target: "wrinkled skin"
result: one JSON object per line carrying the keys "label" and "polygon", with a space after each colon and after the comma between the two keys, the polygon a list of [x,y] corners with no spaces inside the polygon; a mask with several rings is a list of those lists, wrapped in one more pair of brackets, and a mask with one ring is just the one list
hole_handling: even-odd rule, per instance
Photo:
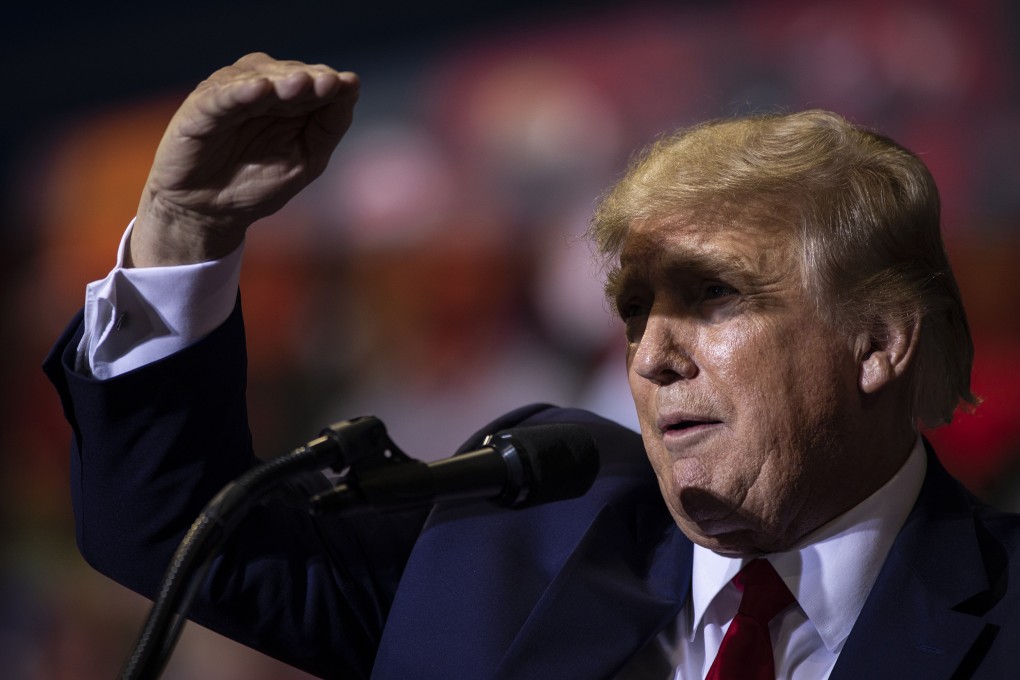
{"label": "wrinkled skin", "polygon": [[876,404],[875,393],[883,393],[890,377],[881,386],[868,382],[870,353],[857,357],[853,343],[823,320],[805,292],[793,239],[780,228],[738,220],[701,222],[674,218],[633,223],[623,246],[620,269],[611,277],[610,292],[628,330],[627,367],[645,446],[667,505],[682,531],[698,544],[725,554],[756,554],[782,550],[868,496],[895,473],[910,450],[911,432],[887,424],[887,406]]}
{"label": "wrinkled skin", "polygon": [[351,124],[360,84],[355,73],[337,71],[327,66],[274,59],[263,53],[252,53],[213,73],[186,98],[169,124],[159,145],[140,202],[128,252],[128,265],[140,267],[185,264],[220,258],[240,245],[250,224],[275,212],[323,172],[334,149]]}

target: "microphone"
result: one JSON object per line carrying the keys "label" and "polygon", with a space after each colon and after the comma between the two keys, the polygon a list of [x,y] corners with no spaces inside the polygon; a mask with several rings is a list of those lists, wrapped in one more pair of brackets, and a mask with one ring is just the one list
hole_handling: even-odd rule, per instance
{"label": "microphone", "polygon": [[454,501],[487,500],[500,507],[521,508],[582,496],[591,487],[600,466],[595,439],[584,427],[574,424],[551,424],[518,427],[487,436],[483,442],[483,448],[430,463],[409,459],[390,465],[371,469],[311,499],[312,513],[338,512],[344,515],[356,515],[371,511],[396,511],[430,506],[435,503]]}

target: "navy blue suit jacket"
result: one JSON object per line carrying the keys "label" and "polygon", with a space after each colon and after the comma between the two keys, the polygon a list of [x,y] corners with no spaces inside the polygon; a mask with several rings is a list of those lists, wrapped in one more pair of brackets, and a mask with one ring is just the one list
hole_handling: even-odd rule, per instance
{"label": "navy blue suit jacket", "polygon": [[[598,439],[602,468],[592,490],[582,498],[514,512],[482,503],[442,506],[426,511],[321,521],[283,503],[258,507],[242,522],[214,564],[191,613],[201,624],[320,676],[350,678],[592,679],[614,677],[681,609],[689,592],[692,546],[669,517],[637,434],[586,412],[535,405],[511,413],[483,429],[465,448],[477,447],[481,435],[520,423],[580,422]],[[207,502],[223,486],[254,464],[244,400],[245,355],[240,311],[204,341],[155,364],[108,381],[97,381],[73,373],[73,355],[80,333],[80,319],[72,323],[47,360],[45,369],[60,393],[72,430],[72,494],[79,548],[91,565],[141,594],[152,595],[182,535]],[[946,473],[931,453],[924,487],[830,676],[834,680],[870,678],[1020,678],[1019,519],[982,506]]]}

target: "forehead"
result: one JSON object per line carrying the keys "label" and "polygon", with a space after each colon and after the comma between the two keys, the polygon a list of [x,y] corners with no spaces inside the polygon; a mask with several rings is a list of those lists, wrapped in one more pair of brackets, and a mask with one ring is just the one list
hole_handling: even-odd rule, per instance
{"label": "forehead", "polygon": [[722,276],[762,276],[771,278],[799,273],[795,232],[790,223],[774,218],[757,218],[750,216],[723,217],[672,216],[634,221],[630,224],[620,254],[620,267],[623,272],[688,272]]}

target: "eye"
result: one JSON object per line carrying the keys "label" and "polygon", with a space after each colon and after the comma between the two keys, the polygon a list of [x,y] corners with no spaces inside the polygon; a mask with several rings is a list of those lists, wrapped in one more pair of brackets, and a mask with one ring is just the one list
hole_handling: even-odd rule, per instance
{"label": "eye", "polygon": [[649,312],[651,305],[650,296],[643,286],[628,285],[618,287],[613,298],[613,306],[621,319],[625,322],[634,317],[646,316]]}
{"label": "eye", "polygon": [[647,316],[649,312],[649,305],[638,302],[628,302],[617,305],[619,317],[625,322],[629,322],[635,319],[639,319]]}
{"label": "eye", "polygon": [[710,282],[705,285],[702,292],[702,300],[708,302],[723,301],[740,293],[734,288],[726,284],[717,282]]}
{"label": "eye", "polygon": [[618,307],[620,317],[628,327],[638,322],[642,322],[648,317],[649,311],[649,306],[641,303],[628,303]]}
{"label": "eye", "polygon": [[625,333],[628,341],[633,342],[640,338],[644,331],[644,328],[650,309],[649,305],[638,301],[628,301],[617,304],[618,313],[625,326]]}

